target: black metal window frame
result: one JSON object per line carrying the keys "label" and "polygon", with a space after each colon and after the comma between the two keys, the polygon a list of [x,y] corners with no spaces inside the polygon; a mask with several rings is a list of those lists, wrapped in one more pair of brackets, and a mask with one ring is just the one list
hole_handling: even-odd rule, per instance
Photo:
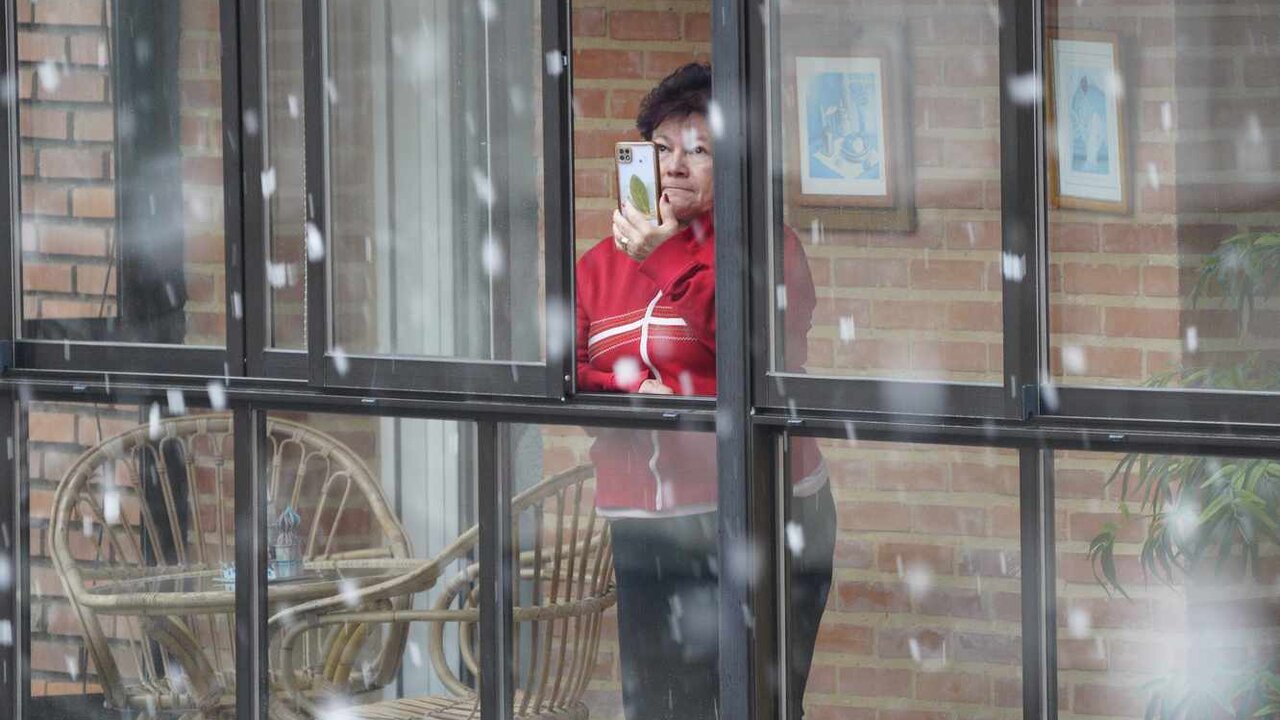
{"label": "black metal window frame", "polygon": [[[221,0],[228,332],[225,350],[164,346],[34,342],[17,337],[16,116],[14,102],[0,107],[0,199],[8,211],[0,228],[0,247],[9,253],[10,272],[0,272],[0,343],[7,368],[0,380],[0,429],[9,451],[0,476],[0,552],[11,562],[13,587],[0,593],[0,620],[10,620],[15,643],[0,647],[0,700],[20,718],[27,687],[25,573],[22,403],[33,401],[160,403],[171,389],[183,390],[198,408],[209,380],[223,380],[236,423],[236,563],[246,581],[237,586],[238,673],[240,717],[266,717],[265,618],[265,506],[257,473],[267,411],[294,410],[466,420],[475,423],[481,553],[491,571],[482,580],[486,672],[498,681],[483,683],[483,719],[510,717],[511,570],[502,559],[511,492],[500,433],[505,423],[533,423],[718,432],[721,544],[751,542],[763,561],[762,581],[726,576],[721,587],[721,715],[756,720],[785,717],[771,671],[783,651],[786,563],[781,523],[790,494],[780,491],[779,459],[790,436],[848,437],[922,445],[969,445],[1017,449],[1021,467],[1024,717],[1056,717],[1052,452],[1059,449],[1280,457],[1280,434],[1269,395],[1115,388],[1056,388],[1057,406],[1049,408],[1044,377],[1047,338],[1046,241],[1041,108],[1000,97],[1003,251],[1026,257],[1027,281],[1004,284],[1005,377],[1003,387],[771,375],[766,340],[752,329],[769,316],[770,280],[748,272],[768,258],[770,219],[749,198],[776,191],[755,148],[767,146],[769,22],[750,3],[711,0],[715,98],[727,123],[716,143],[717,232],[744,241],[717,245],[718,401],[573,395],[571,355],[527,369],[532,380],[510,382],[511,365],[415,359],[388,382],[383,358],[353,358],[351,374],[333,378],[324,333],[314,333],[307,353],[266,348],[265,208],[258,183],[264,158],[262,137],[244,132],[243,111],[263,107],[264,91],[261,58],[263,0]],[[547,164],[546,195],[556,206],[547,216],[547,296],[572,304],[571,68],[544,90],[545,153],[563,162]],[[1001,0],[1000,78],[1042,74],[1043,0]],[[543,0],[543,49],[571,57],[568,0]],[[323,0],[304,0],[308,21],[308,104],[323,81],[320,48]],[[0,77],[16,74],[16,33],[12,2],[0,3]],[[322,296],[318,307],[308,307],[311,329],[327,327]],[[884,406],[878,398],[891,386],[906,405]],[[308,274],[309,290],[325,290],[321,271]],[[232,308],[233,292],[245,297],[243,319]],[[926,399],[942,392],[945,412]],[[307,127],[309,137],[324,137],[324,128]],[[324,220],[321,202],[311,220]],[[309,124],[324,115],[308,111]]]}

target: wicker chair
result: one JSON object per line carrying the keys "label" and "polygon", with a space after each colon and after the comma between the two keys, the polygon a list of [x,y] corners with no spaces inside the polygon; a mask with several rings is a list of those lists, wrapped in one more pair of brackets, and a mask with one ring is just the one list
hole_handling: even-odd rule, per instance
{"label": "wicker chair", "polygon": [[[349,611],[340,606],[357,598],[332,599],[302,605],[271,621],[286,624],[281,645],[286,664],[282,676],[291,697],[272,706],[272,718],[315,718],[331,714],[350,718],[466,720],[480,717],[476,689],[461,680],[445,652],[445,625],[457,623],[458,654],[473,677],[479,677],[477,637],[479,565],[472,563],[447,583],[429,610]],[[603,613],[616,602],[609,526],[596,512],[584,485],[593,475],[592,467],[582,466],[549,479],[513,498],[513,534],[520,539],[522,528],[528,535],[517,555],[519,579],[513,617],[516,642],[514,717],[530,720],[582,720],[589,715],[582,698],[595,666]],[[345,660],[320,672],[323,689],[300,686],[295,679],[315,674],[293,669],[289,663],[296,638],[324,630],[353,637],[345,654],[348,659],[360,653],[355,627],[412,622],[429,623],[428,654],[436,674],[450,695],[363,702],[345,682],[350,675]],[[421,589],[421,583],[409,578],[359,592],[358,602],[363,606],[383,601],[410,588]],[[465,557],[475,546],[479,532],[474,526],[432,562],[438,568]]]}
{"label": "wicker chair", "polygon": [[[161,711],[192,718],[232,716],[235,703],[235,623],[233,586],[221,578],[234,561],[234,537],[232,423],[230,414],[208,414],[167,419],[130,429],[91,448],[71,465],[57,488],[51,525],[52,559],[83,632],[91,667],[111,709]],[[273,511],[292,505],[303,519],[298,534],[304,568],[323,567],[335,573],[354,566],[369,574],[382,566],[385,577],[403,575],[411,554],[406,534],[390,510],[370,470],[352,450],[333,437],[293,421],[268,419],[268,502]],[[393,678],[402,654],[407,628],[386,632],[366,689],[381,687]],[[316,584],[270,587],[269,598],[273,611],[320,596]],[[382,598],[388,607],[407,608],[409,596]],[[334,593],[330,582],[322,596]]]}

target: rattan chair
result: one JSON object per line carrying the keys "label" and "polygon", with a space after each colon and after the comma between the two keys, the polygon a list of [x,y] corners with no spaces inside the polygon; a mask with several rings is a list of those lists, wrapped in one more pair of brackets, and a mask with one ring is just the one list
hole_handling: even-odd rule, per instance
{"label": "rattan chair", "polygon": [[[477,689],[464,682],[447,658],[445,626],[457,624],[458,655],[473,677],[481,677],[478,662],[478,564],[472,563],[447,583],[429,610],[348,611],[341,608],[344,601],[367,606],[393,597],[418,583],[412,578],[361,591],[358,598],[335,598],[302,605],[271,621],[283,624],[284,685],[290,689],[289,700],[273,704],[272,718],[333,716],[387,720],[465,720],[479,717]],[[516,555],[519,579],[513,617],[516,644],[514,717],[529,720],[579,720],[589,716],[582,698],[595,667],[603,613],[616,602],[609,525],[596,514],[585,484],[593,475],[592,467],[582,466],[551,478],[512,498],[514,538],[525,536]],[[428,654],[435,673],[448,690],[448,695],[365,702],[347,685],[349,659],[361,653],[359,633],[373,624],[429,623]],[[325,630],[351,638],[342,661],[311,673],[291,667],[291,648],[299,637]],[[437,568],[466,557],[475,547],[479,531],[473,526],[432,562]],[[321,684],[303,687],[296,678],[318,675]]]}
{"label": "rattan chair", "polygon": [[[234,715],[236,626],[233,586],[223,577],[234,563],[233,430],[230,414],[207,414],[166,419],[135,427],[88,450],[72,464],[57,487],[50,530],[53,562],[82,628],[92,675],[102,687],[108,708],[165,711],[195,719]],[[303,519],[298,531],[304,567],[399,577],[411,566],[409,542],[368,467],[347,445],[327,434],[294,422],[274,417],[267,422],[268,505],[274,512],[291,505]],[[403,651],[407,628],[391,628],[383,637],[366,689],[380,687],[393,678]],[[334,592],[331,582],[268,587],[273,611]],[[408,596],[379,599],[388,608],[408,608]]]}

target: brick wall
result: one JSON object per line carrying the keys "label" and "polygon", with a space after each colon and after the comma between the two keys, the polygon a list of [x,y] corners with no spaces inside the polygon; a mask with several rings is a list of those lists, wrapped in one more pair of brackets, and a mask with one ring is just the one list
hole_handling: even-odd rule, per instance
{"label": "brick wall", "polygon": [[[20,158],[23,267],[23,312],[27,319],[66,319],[116,316],[119,244],[147,242],[145,237],[117,238],[116,208],[119,179],[116,170],[112,72],[111,21],[105,4],[94,0],[17,0]],[[185,307],[186,343],[221,345],[225,340],[220,51],[216,0],[182,0],[179,81],[180,170],[182,181],[182,232],[185,246],[182,267],[188,295]]]}

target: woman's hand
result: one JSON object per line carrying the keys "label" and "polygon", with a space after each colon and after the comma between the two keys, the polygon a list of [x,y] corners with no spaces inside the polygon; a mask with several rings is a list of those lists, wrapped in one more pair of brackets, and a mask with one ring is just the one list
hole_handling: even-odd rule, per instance
{"label": "woman's hand", "polygon": [[645,379],[636,391],[641,394],[650,394],[671,395],[675,394],[674,390],[657,380],[653,379]]}
{"label": "woman's hand", "polygon": [[643,261],[663,242],[678,232],[679,226],[665,192],[659,200],[659,211],[663,221],[659,226],[652,226],[648,219],[628,202],[624,202],[622,210],[614,210],[612,230],[615,243],[617,247],[638,263]]}

